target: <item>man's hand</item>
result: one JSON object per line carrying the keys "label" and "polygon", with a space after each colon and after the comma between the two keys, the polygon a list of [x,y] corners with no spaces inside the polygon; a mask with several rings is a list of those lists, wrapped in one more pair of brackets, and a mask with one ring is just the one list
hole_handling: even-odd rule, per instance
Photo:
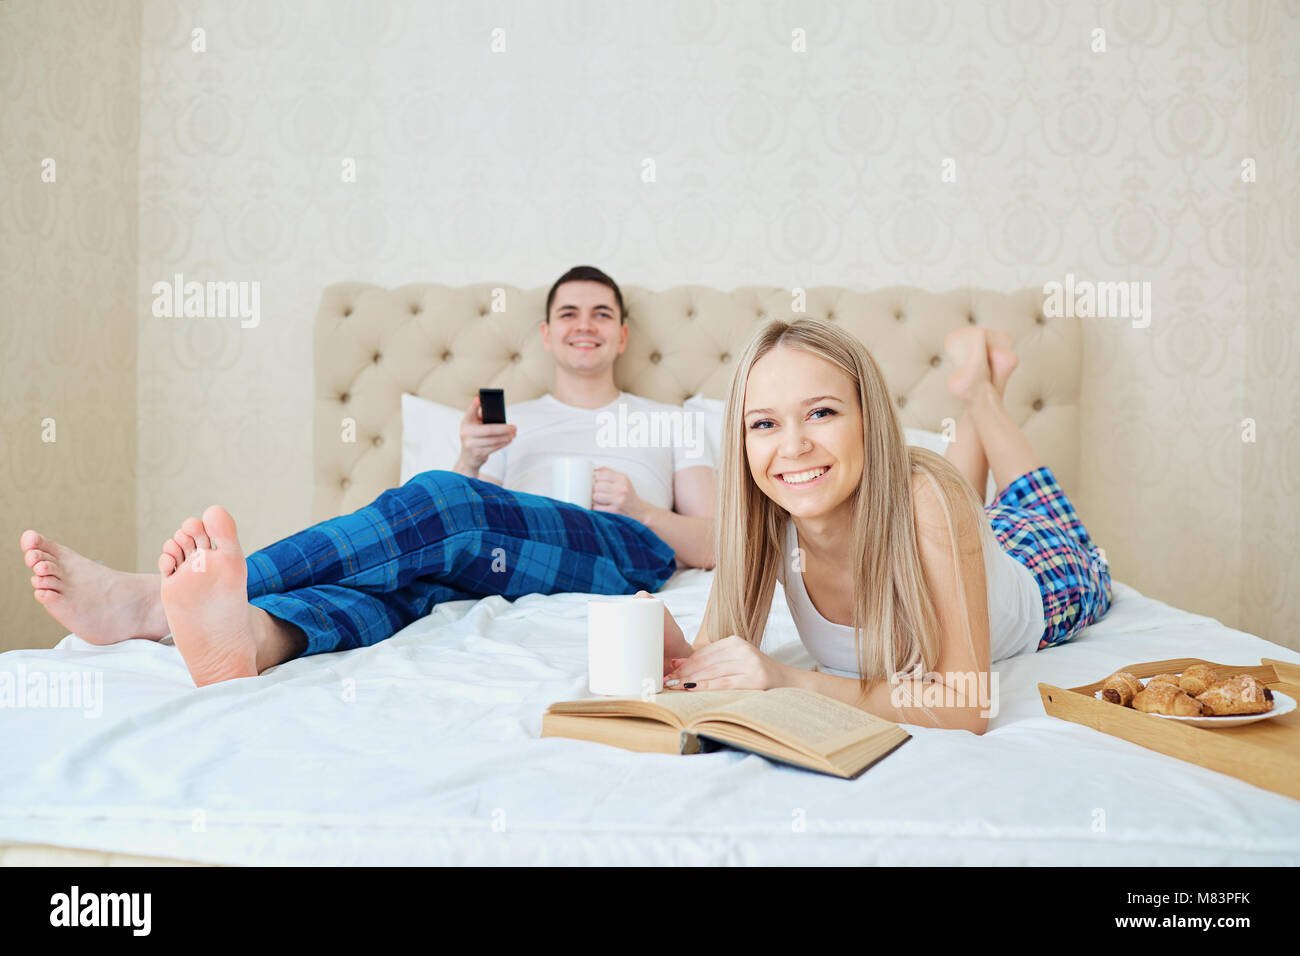
{"label": "man's hand", "polygon": [[517,427],[511,424],[482,424],[480,400],[475,396],[460,425],[461,452],[453,471],[476,478],[479,470],[490,454],[510,443],[516,435]]}
{"label": "man's hand", "polygon": [[[680,688],[688,690],[707,690],[768,689],[789,685],[788,674],[790,668],[765,654],[752,644],[736,635],[705,645],[683,660],[677,661],[677,667],[671,674],[665,673],[665,680],[676,678],[681,681]],[[693,687],[685,687],[689,683],[694,683]]]}
{"label": "man's hand", "polygon": [[629,478],[623,473],[605,467],[595,468],[593,473],[592,496],[592,510],[616,512],[640,521],[648,506],[637,494]]}

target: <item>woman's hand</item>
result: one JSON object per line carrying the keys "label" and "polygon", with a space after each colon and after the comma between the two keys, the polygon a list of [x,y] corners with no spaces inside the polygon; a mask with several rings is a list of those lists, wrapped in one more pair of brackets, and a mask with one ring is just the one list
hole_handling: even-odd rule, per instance
{"label": "woman's hand", "polygon": [[674,678],[681,681],[679,688],[689,690],[706,690],[769,689],[788,685],[789,667],[764,654],[754,645],[736,635],[732,635],[704,646],[684,660],[676,661],[676,669],[665,679]]}
{"label": "woman's hand", "polygon": [[[694,650],[692,646],[685,638],[683,632],[665,605],[664,612],[664,670],[666,674],[672,669],[672,659],[677,659],[690,657]],[[636,593],[635,598],[652,598],[655,596],[646,591],[642,590]]]}

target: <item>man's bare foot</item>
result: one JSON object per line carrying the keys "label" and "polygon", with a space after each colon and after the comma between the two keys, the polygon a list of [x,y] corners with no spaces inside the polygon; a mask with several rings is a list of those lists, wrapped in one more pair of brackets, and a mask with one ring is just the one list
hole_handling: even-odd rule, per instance
{"label": "man's bare foot", "polygon": [[159,639],[169,633],[160,598],[160,576],[118,571],[95,562],[33,530],[27,530],[19,538],[27,568],[31,568],[35,599],[65,628],[90,643],[105,645],[133,638]]}
{"label": "man's bare foot", "polygon": [[987,353],[991,379],[1000,396],[1004,394],[1007,380],[1018,365],[1019,357],[1014,348],[1014,341],[1010,332],[1002,330],[987,330]]}
{"label": "man's bare foot", "polygon": [[987,350],[987,332],[983,327],[972,326],[955,329],[946,336],[944,346],[947,354],[956,366],[956,370],[948,377],[948,391],[965,404],[970,404],[979,394],[981,387],[987,388],[992,385]]}
{"label": "man's bare foot", "polygon": [[254,632],[252,608],[247,599],[247,569],[233,518],[222,507],[210,506],[201,519],[189,518],[165,546],[157,564],[162,575],[161,598],[173,639],[197,686],[257,675],[257,643]]}

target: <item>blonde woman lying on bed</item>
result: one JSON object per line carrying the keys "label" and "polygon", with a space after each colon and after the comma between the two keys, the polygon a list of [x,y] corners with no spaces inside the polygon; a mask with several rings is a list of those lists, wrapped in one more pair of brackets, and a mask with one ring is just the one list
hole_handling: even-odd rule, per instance
{"label": "blonde woman lying on bed", "polygon": [[[990,709],[988,676],[991,662],[1067,641],[1107,612],[1111,601],[1109,571],[1055,479],[1002,404],[1006,381],[1018,362],[1008,334],[971,327],[951,332],[944,346],[957,367],[947,384],[966,409],[945,457],[907,445],[883,376],[863,344],[840,327],[817,320],[769,323],[752,341],[738,364],[725,411],[720,470],[717,570],[702,626],[692,648],[670,615],[665,634],[674,670],[666,676],[688,691],[802,686],[899,722],[984,732]],[[759,650],[777,579],[782,581],[801,640],[819,664],[814,672],[782,664]],[[974,489],[984,489],[990,465],[999,490],[992,504],[984,509]]]}

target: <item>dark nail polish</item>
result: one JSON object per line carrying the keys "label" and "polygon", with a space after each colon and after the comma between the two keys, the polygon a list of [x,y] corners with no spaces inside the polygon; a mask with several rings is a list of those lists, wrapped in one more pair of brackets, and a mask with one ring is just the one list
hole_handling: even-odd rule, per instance
{"label": "dark nail polish", "polygon": [[685,689],[691,689],[696,687],[696,682],[688,682],[683,685]]}

